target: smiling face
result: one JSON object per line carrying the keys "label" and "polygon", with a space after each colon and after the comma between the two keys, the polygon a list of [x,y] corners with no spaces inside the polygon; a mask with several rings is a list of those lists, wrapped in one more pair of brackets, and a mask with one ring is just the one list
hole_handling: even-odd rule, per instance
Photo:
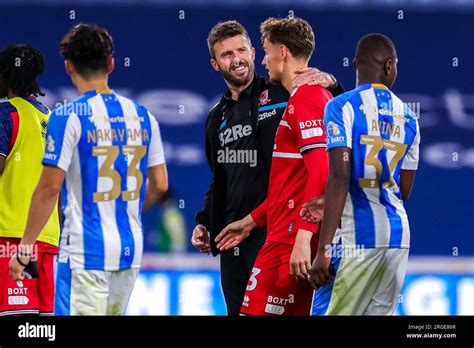
{"label": "smiling face", "polygon": [[216,42],[213,46],[213,50],[215,58],[211,59],[211,64],[215,70],[221,72],[221,73],[226,81],[233,86],[238,87],[245,86],[252,80],[255,69],[254,58],[255,60],[255,51],[246,37],[242,35],[238,35]]}

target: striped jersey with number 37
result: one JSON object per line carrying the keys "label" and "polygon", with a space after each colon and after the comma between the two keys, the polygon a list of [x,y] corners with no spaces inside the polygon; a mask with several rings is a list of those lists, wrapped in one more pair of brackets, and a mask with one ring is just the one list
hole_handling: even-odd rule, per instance
{"label": "striped jersey with number 37", "polygon": [[334,241],[339,242],[341,237],[344,245],[372,248],[376,247],[409,248],[410,242],[409,222],[400,193],[400,169],[416,170],[418,166],[420,136],[418,123],[414,114],[396,95],[382,84],[365,84],[339,96],[326,105],[324,120],[327,137],[327,150],[338,147],[351,147],[351,173],[349,190],[344,209],[340,228],[336,233]]}
{"label": "striped jersey with number 37", "polygon": [[53,111],[48,126],[43,164],[57,167],[66,172],[65,189],[62,198],[68,200],[63,214],[65,218],[61,237],[59,261],[64,263],[68,258],[72,269],[77,268],[101,270],[115,270],[139,267],[141,262],[143,247],[143,235],[141,219],[141,213],[146,191],[147,168],[164,163],[164,154],[157,120],[141,105],[112,91],[101,93],[94,91],[88,91],[76,100]]}

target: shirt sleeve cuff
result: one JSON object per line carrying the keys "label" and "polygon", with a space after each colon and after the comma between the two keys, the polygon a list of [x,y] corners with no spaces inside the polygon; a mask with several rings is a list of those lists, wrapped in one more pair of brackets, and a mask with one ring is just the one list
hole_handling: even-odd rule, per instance
{"label": "shirt sleeve cuff", "polygon": [[54,162],[51,162],[47,160],[43,159],[42,164],[48,166],[55,167],[60,169],[67,173],[68,169],[66,166],[62,165],[58,162],[59,163]]}
{"label": "shirt sleeve cuff", "polygon": [[418,162],[417,162],[405,161],[407,162],[403,162],[401,169],[406,170],[417,170],[418,168]]}
{"label": "shirt sleeve cuff", "polygon": [[254,211],[250,213],[250,214],[252,218],[259,227],[262,227],[266,225],[266,215],[258,212],[259,211]]}
{"label": "shirt sleeve cuff", "polygon": [[298,222],[298,229],[301,229],[309,231],[315,234],[316,234],[318,230],[319,224],[314,224],[300,218],[300,219]]}
{"label": "shirt sleeve cuff", "polygon": [[149,158],[147,167],[149,168],[155,166],[160,165],[165,163],[165,160],[164,155],[154,155],[156,156],[152,156]]}

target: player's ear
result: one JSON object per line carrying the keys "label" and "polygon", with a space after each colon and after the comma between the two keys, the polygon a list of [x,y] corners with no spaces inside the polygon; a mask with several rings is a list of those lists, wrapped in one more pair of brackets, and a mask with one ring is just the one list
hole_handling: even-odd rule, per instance
{"label": "player's ear", "polygon": [[65,68],[66,71],[68,75],[72,75],[75,71],[73,64],[68,60],[65,60],[64,64]]}
{"label": "player's ear", "polygon": [[107,70],[108,74],[112,73],[113,69],[114,71],[115,66],[115,62],[113,57],[111,57],[108,62],[107,66]]}
{"label": "player's ear", "polygon": [[384,71],[386,76],[389,76],[393,68],[392,66],[393,62],[394,61],[390,58],[389,58],[385,61],[384,66]]}
{"label": "player's ear", "polygon": [[285,45],[281,45],[279,46],[280,50],[280,56],[283,61],[287,56],[288,54],[288,50],[286,46]]}
{"label": "player's ear", "polygon": [[253,46],[251,49],[251,56],[253,61],[254,61],[256,56],[255,49]]}
{"label": "player's ear", "polygon": [[356,70],[357,68],[357,61],[355,57],[353,60],[353,66]]}
{"label": "player's ear", "polygon": [[220,70],[219,65],[218,65],[216,60],[215,59],[211,59],[210,61],[211,65],[214,69],[214,70],[219,72]]}

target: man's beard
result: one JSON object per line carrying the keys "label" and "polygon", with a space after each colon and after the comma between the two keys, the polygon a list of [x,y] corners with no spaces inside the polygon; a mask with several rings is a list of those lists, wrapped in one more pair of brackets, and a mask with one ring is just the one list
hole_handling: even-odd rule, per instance
{"label": "man's beard", "polygon": [[252,79],[255,71],[253,66],[249,65],[248,66],[249,73],[243,78],[237,78],[229,72],[222,69],[220,70],[221,74],[226,81],[231,85],[238,88],[247,85]]}

